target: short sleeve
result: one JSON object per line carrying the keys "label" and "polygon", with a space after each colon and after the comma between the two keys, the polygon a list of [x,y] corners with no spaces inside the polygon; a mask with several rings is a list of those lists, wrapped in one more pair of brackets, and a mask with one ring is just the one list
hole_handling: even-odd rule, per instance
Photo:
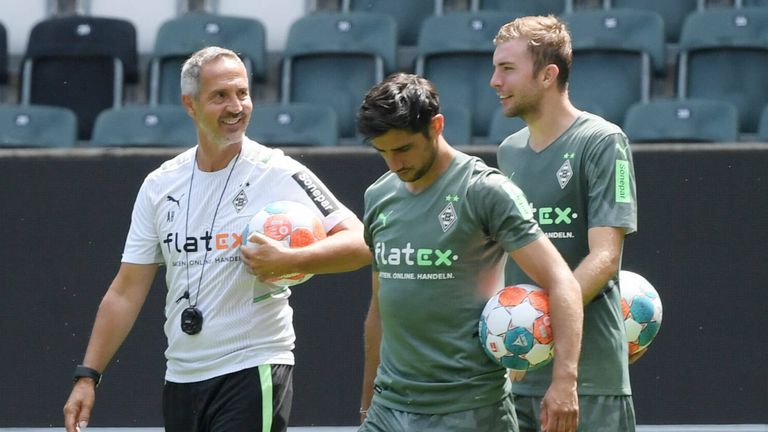
{"label": "short sleeve", "polygon": [[121,262],[137,264],[150,264],[161,263],[164,261],[160,247],[160,243],[154,221],[154,208],[149,191],[149,183],[145,180],[138,193],[134,206],[131,219],[131,223],[127,237]]}
{"label": "short sleeve", "polygon": [[508,252],[518,249],[530,243],[540,237],[543,233],[535,220],[531,206],[523,191],[509,179],[498,172],[492,172],[480,177],[472,186],[469,196],[478,217],[492,239],[498,242]]}

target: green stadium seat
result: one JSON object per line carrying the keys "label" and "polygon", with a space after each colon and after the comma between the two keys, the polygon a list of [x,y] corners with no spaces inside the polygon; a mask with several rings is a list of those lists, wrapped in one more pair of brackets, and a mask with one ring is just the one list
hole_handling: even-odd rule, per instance
{"label": "green stadium seat", "polygon": [[572,11],[574,6],[574,0],[471,0],[469,9],[475,11],[484,10],[511,11],[517,13],[521,13],[525,15],[549,15],[547,14],[560,15]]}
{"label": "green stadium seat", "polygon": [[419,30],[422,23],[428,16],[442,14],[443,8],[443,0],[342,0],[342,12],[363,12],[382,13],[393,17],[397,21],[398,37],[398,45],[412,46],[417,44]]}
{"label": "green stadium seat", "polygon": [[358,12],[342,13],[328,12],[316,12],[297,20],[290,28],[283,57],[281,87],[281,102],[286,103],[300,102],[327,105],[334,108],[338,116],[340,137],[345,138],[356,138],[355,117],[361,101],[370,87],[383,79],[386,73],[393,72],[396,68],[397,29],[395,19],[387,15]]}
{"label": "green stadium seat", "polygon": [[421,29],[417,47],[416,74],[423,76],[434,83],[440,95],[441,104],[445,106],[463,106],[470,110],[472,121],[472,135],[476,137],[486,137],[491,119],[498,104],[498,97],[495,91],[489,84],[492,72],[493,39],[501,26],[519,16],[509,12],[490,11],[470,12],[463,10],[440,16],[432,16],[425,21]]}
{"label": "green stadium seat", "polygon": [[335,110],[331,106],[303,103],[291,103],[287,104],[261,104],[254,106],[246,135],[262,144],[272,146],[336,146],[339,142],[338,117]]}
{"label": "green stadium seat", "polygon": [[488,137],[488,141],[493,144],[499,144],[509,136],[527,126],[525,122],[519,117],[508,117],[504,114],[503,107],[498,107],[495,112],[491,122]]}
{"label": "green stadium seat", "polygon": [[450,143],[454,145],[467,145],[472,143],[472,137],[471,114],[464,106],[441,105],[441,113],[445,118],[445,122],[443,134],[444,138]]}
{"label": "green stadium seat", "polygon": [[250,18],[220,15],[201,12],[190,12],[163,23],[158,32],[150,64],[149,79],[149,104],[181,104],[180,73],[184,61],[194,52],[204,47],[214,45],[233,50],[240,55],[254,83],[266,81],[266,39],[264,26],[260,21]]}
{"label": "green stadium seat", "polygon": [[678,97],[685,98],[719,99],[732,103],[737,109],[739,116],[739,130],[743,133],[756,133],[762,108],[768,103],[768,81],[764,78],[768,67],[768,8],[746,8],[742,9],[720,8],[693,13],[687,17],[681,36],[678,63]]}
{"label": "green stadium seat", "polygon": [[635,143],[672,142],[734,142],[738,140],[738,118],[736,108],[730,103],[720,100],[691,99],[683,100],[656,100],[645,103],[637,103],[628,110],[623,126],[624,130],[631,142]]}
{"label": "green stadium seat", "polygon": [[665,40],[667,43],[676,44],[679,40],[684,21],[687,15],[699,9],[701,0],[607,0],[608,8],[625,9],[638,9],[652,11],[657,13],[662,16],[665,26]]}
{"label": "green stadium seat", "polygon": [[96,119],[91,144],[96,147],[127,146],[154,147],[189,147],[197,144],[197,134],[195,126],[189,116],[181,105],[156,105],[152,106],[138,105],[133,105],[102,111]]}
{"label": "green stadium seat", "polygon": [[75,113],[67,108],[55,106],[33,105],[0,105],[0,147],[48,147],[69,148],[74,147],[77,140],[77,119]]}
{"label": "green stadium seat", "polygon": [[665,57],[664,26],[662,18],[656,12],[628,9],[581,10],[564,16],[572,36],[573,62],[569,80],[569,94],[575,105],[592,106],[598,105],[605,119],[620,125],[627,110],[633,103],[650,100],[653,72],[663,72],[666,66]]}

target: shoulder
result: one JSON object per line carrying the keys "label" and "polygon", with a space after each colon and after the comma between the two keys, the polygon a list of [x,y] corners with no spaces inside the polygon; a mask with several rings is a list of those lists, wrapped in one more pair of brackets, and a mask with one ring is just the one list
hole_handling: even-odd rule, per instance
{"label": "shoulder", "polygon": [[144,182],[156,183],[160,183],[169,178],[179,175],[188,175],[196,150],[196,146],[195,146],[174,157],[164,162],[157,168],[148,174]]}
{"label": "shoulder", "polygon": [[518,149],[526,148],[527,147],[530,135],[530,132],[527,126],[504,139],[500,145],[498,151],[499,153],[508,151],[512,151]]}
{"label": "shoulder", "polygon": [[468,161],[468,165],[470,172],[468,190],[470,193],[475,192],[475,193],[484,191],[493,190],[503,191],[513,184],[499,169],[488,166],[481,158],[473,157]]}
{"label": "shoulder", "polygon": [[282,150],[265,146],[246,137],[244,137],[241,153],[241,159],[246,163],[266,169],[271,169],[291,171],[298,171],[305,169],[304,165],[284,153]]}
{"label": "shoulder", "polygon": [[387,172],[381,176],[367,188],[364,194],[365,198],[379,196],[381,193],[393,191],[395,186],[400,181],[396,174],[391,172]]}
{"label": "shoulder", "polygon": [[609,140],[626,140],[626,136],[624,132],[619,126],[592,113],[584,112],[577,118],[573,128],[573,133],[585,137],[587,142],[593,143],[597,143]]}

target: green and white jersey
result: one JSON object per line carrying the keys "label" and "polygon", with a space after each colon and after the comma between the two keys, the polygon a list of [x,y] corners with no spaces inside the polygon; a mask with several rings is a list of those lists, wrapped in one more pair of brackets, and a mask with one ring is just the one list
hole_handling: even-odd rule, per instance
{"label": "green and white jersey", "polygon": [[[529,147],[529,131],[527,127],[507,138],[498,149],[498,161],[500,169],[520,186],[530,200],[537,222],[557,248],[573,270],[589,252],[588,228],[605,226],[625,228],[627,233],[635,232],[637,225],[636,195],[632,155],[627,138],[619,127],[589,113],[582,113],[562,135],[539,154]],[[584,395],[630,395],[631,391],[628,370],[628,355],[618,289],[608,289],[619,282],[616,274],[600,295],[585,307],[581,360],[579,366],[578,392]],[[523,381],[514,383],[513,392],[520,395],[543,396],[550,382],[552,364],[527,373]],[[506,284],[531,283],[530,279],[511,261],[506,268]]]}
{"label": "green and white jersey", "polygon": [[459,152],[443,175],[424,191],[414,195],[394,173],[386,173],[365,192],[365,238],[374,255],[373,271],[379,274],[379,300],[382,330],[381,361],[375,381],[374,400],[390,408],[414,413],[441,414],[466,410],[497,403],[510,392],[503,369],[491,361],[482,350],[478,334],[478,320],[487,299],[503,285],[503,270],[507,253],[526,245],[543,235],[534,220],[527,199],[513,183],[497,170],[486,166],[480,159]]}

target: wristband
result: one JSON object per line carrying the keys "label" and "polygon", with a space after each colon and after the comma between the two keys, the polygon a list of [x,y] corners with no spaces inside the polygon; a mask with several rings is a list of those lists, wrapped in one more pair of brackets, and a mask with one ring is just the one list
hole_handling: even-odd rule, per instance
{"label": "wristband", "polygon": [[93,379],[95,383],[95,387],[98,387],[101,382],[102,378],[102,374],[95,370],[89,367],[82,365],[78,365],[75,369],[73,376],[73,383],[75,383],[81,378],[85,377]]}

